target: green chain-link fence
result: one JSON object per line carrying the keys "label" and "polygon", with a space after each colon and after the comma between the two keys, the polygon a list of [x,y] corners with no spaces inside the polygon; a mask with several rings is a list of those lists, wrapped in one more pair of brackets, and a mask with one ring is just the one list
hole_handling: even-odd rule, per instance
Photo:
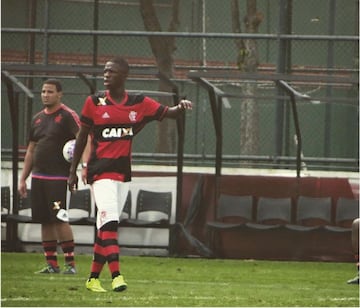
{"label": "green chain-link fence", "polygon": [[[331,75],[336,77],[357,78],[359,65],[358,52],[358,1],[350,0],[269,0],[257,1],[256,12],[259,22],[256,33],[248,33],[247,25],[243,22],[246,15],[250,16],[246,0],[238,1],[241,32],[251,36],[234,36],[231,1],[182,0],[179,7],[179,25],[176,32],[176,49],[173,54],[173,77],[181,92],[196,103],[194,110],[186,114],[185,163],[193,165],[212,165],[215,152],[216,138],[211,108],[207,91],[188,77],[190,70],[207,71],[238,71],[240,52],[237,43],[254,44],[257,57],[256,71],[265,76],[276,72],[307,76]],[[57,0],[34,0],[24,1],[2,0],[2,64],[10,63],[102,66],[106,60],[115,55],[122,55],[128,59],[132,67],[156,68],[157,64],[144,25],[138,0],[117,1]],[[247,82],[224,77],[211,79],[212,84],[230,96],[223,99],[222,108],[222,138],[224,163],[230,166],[273,166],[278,164],[276,157],[294,157],[296,152],[296,141],[292,116],[289,101],[279,98],[279,91],[274,82],[265,80]],[[304,159],[309,158],[308,168],[339,168],[345,170],[358,170],[359,127],[358,116],[358,84],[332,84],[320,81],[291,83],[295,89],[312,97],[312,102],[298,99],[297,104],[302,135]],[[39,94],[44,75],[36,72],[30,77],[28,72],[15,72],[14,75],[35,93],[32,109],[20,91],[20,145],[26,145],[28,112],[33,114],[42,108]],[[89,87],[75,74],[56,75],[62,80],[65,93],[64,102],[79,112],[86,97],[89,93]],[[247,99],[256,107],[256,121],[252,125],[257,134],[248,136],[256,139],[256,145],[250,152],[244,151],[243,143],[247,136],[240,123],[255,120],[244,116],[243,102]],[[2,86],[2,150],[11,149],[11,127],[6,89]],[[136,138],[133,153],[153,153],[155,149],[154,122]],[[154,6],[162,31],[167,34],[172,17],[172,0],[154,0]],[[130,77],[126,87],[130,89],[158,90],[159,82],[157,78]],[[102,89],[101,76],[89,77],[97,89]],[[260,163],[255,160],[249,163],[249,156],[269,158]],[[247,98],[249,84],[253,84],[253,98]],[[350,161],[335,167],[334,163],[338,160]],[[333,162],[322,163],[325,158]],[[177,160],[173,158],[167,161],[173,163]]]}

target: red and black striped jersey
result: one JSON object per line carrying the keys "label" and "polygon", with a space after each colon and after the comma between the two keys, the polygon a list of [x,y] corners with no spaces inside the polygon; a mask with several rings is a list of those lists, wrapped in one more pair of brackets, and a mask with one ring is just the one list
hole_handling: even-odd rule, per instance
{"label": "red and black striped jersey", "polygon": [[63,147],[66,142],[72,139],[75,139],[79,129],[80,123],[79,118],[75,111],[63,104],[61,104],[57,110],[51,113],[47,113],[45,109],[36,114],[32,120],[29,137],[29,141],[35,142],[36,144],[34,151],[33,160],[32,177],[48,179],[67,179],[69,174],[70,164],[63,158]]}
{"label": "red and black striped jersey", "polygon": [[88,164],[88,182],[91,183],[96,180],[105,178],[123,181],[131,181],[131,150],[133,137],[149,122],[153,120],[161,121],[164,117],[168,107],[163,105],[152,99],[141,94],[130,94],[126,92],[123,100],[119,103],[114,102],[107,91],[103,91],[87,98],[84,105],[80,119],[82,124],[91,127],[92,145],[90,158]]}

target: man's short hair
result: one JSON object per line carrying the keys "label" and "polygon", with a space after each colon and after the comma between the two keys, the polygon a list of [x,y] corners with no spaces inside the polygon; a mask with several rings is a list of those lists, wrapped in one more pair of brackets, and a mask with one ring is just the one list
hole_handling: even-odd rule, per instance
{"label": "man's short hair", "polygon": [[116,56],[118,57],[115,57],[108,61],[115,63],[125,70],[127,73],[129,70],[129,65],[126,59],[120,56]]}
{"label": "man's short hair", "polygon": [[50,84],[55,85],[57,92],[62,92],[62,86],[61,82],[57,79],[55,79],[51,78],[53,79],[48,79],[43,82],[43,84]]}

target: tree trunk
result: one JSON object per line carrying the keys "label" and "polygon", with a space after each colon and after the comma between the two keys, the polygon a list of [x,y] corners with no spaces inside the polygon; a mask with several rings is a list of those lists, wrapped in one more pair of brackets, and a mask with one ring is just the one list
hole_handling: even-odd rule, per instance
{"label": "tree trunk", "polygon": [[[160,73],[169,78],[173,78],[173,53],[176,49],[174,37],[163,37],[149,36],[149,40],[151,48],[156,60],[158,67]],[[176,125],[175,121],[164,119],[163,121],[157,124],[157,137],[155,151],[157,153],[175,153],[176,149]],[[153,0],[140,0],[140,7],[145,29],[148,31],[161,32],[161,26],[156,14],[156,12],[153,4]],[[172,13],[172,17],[169,25],[168,32],[177,31],[179,23],[178,13],[179,15],[179,0],[173,0]],[[172,92],[172,89],[164,82],[160,79],[159,84],[159,91]],[[172,98],[160,98],[159,102],[165,105],[172,106]]]}
{"label": "tree trunk", "polygon": [[[259,153],[259,113],[257,103],[255,99],[250,98],[246,98],[241,101],[240,114],[240,154],[247,155],[254,155]],[[240,71],[253,73],[257,71],[258,63],[258,57],[256,41],[252,39],[236,39],[235,43],[238,49],[238,57],[237,62]],[[256,10],[256,0],[247,0],[247,12],[244,18],[245,32],[248,33],[257,33],[259,25],[263,19],[263,15]],[[238,0],[232,0],[231,4],[233,33],[241,33],[241,27]],[[256,93],[257,87],[255,83],[244,83],[242,85],[242,91],[245,96],[251,96]]]}

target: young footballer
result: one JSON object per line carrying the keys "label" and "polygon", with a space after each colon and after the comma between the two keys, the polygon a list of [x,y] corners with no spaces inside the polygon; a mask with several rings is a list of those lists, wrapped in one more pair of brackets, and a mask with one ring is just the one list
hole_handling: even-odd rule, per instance
{"label": "young footballer", "polygon": [[97,210],[97,237],[93,249],[93,258],[90,275],[86,283],[86,289],[95,292],[107,292],[101,285],[99,277],[105,263],[107,263],[112,277],[112,290],[118,292],[125,290],[128,286],[120,272],[118,237],[117,233],[119,220],[128,192],[131,179],[131,147],[134,136],[149,122],[153,120],[161,121],[165,118],[175,118],[188,109],[192,109],[192,103],[187,100],[182,100],[174,107],[165,106],[146,96],[129,94],[124,87],[129,71],[128,61],[121,57],[117,57],[105,63],[104,72],[104,85],[106,90],[86,98],[80,118],[80,130],[76,143],[74,157],[72,163],[68,183],[70,191],[76,191],[78,182],[76,170],[87,141],[88,135],[92,136],[90,160],[84,166],[87,170],[87,181],[91,186]]}

